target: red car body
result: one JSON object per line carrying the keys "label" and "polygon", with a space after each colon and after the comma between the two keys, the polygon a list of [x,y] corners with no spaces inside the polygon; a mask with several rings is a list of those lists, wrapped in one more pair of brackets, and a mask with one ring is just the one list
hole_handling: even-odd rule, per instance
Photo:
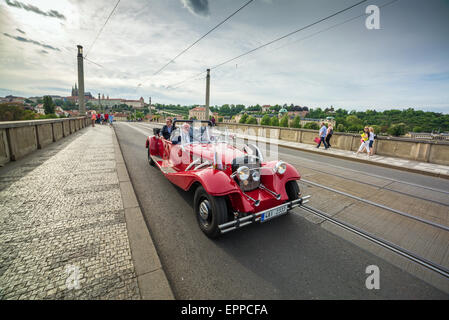
{"label": "red car body", "polygon": [[[223,143],[200,143],[176,144],[160,136],[156,129],[155,135],[147,137],[146,148],[148,148],[148,158],[151,164],[157,166],[171,182],[186,191],[201,186],[211,198],[225,198],[228,208],[228,218],[226,222],[232,230],[241,226],[240,219],[246,217],[242,222],[254,222],[260,220],[260,213],[292,201],[292,191],[288,194],[286,186],[290,181],[298,181],[301,177],[297,170],[289,164],[285,163],[285,171],[281,174],[275,172],[276,165],[280,161],[273,161],[267,162],[259,161],[254,169],[250,169],[250,172],[259,171],[259,185],[254,180],[250,183],[257,185],[253,190],[243,191],[244,186],[235,174],[236,168],[246,164],[236,164],[234,159],[244,159],[249,157],[248,150],[240,150],[231,144]],[[225,227],[220,228],[217,224],[218,229],[213,233],[214,237],[229,230]],[[302,199],[299,193],[292,206],[301,205]]]}

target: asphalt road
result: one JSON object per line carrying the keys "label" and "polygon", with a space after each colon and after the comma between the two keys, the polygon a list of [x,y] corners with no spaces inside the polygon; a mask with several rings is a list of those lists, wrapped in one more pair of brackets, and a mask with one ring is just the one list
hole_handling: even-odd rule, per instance
{"label": "asphalt road", "polygon": [[[324,229],[294,212],[264,224],[254,225],[226,234],[217,240],[210,240],[200,231],[192,208],[193,193],[185,192],[169,182],[157,168],[148,166],[145,145],[146,135],[152,134],[152,128],[136,124],[114,123],[115,129],[134,188],[164,269],[177,299],[448,299],[447,295],[395,266]],[[368,265],[377,265],[380,270],[380,290],[368,290],[365,286],[367,275],[365,271]],[[354,162],[322,157],[318,161],[328,161],[356,169]],[[378,174],[394,174],[381,170],[391,170],[363,164],[363,169]],[[444,188],[444,183],[430,179],[424,182],[430,186]],[[284,149],[279,151],[309,157],[317,157],[306,153]],[[414,180],[406,173],[394,171],[398,178]]]}

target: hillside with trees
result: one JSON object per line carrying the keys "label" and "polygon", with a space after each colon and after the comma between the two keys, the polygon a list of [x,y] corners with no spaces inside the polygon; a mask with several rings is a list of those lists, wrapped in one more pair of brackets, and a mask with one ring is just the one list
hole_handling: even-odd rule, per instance
{"label": "hillside with trees", "polygon": [[393,135],[400,135],[409,132],[445,132],[449,131],[449,114],[445,114],[432,112],[427,112],[419,110],[415,110],[411,108],[402,110],[388,110],[381,112],[373,110],[359,111],[354,110],[349,112],[343,109],[337,109],[332,113],[317,107],[317,109],[311,109],[308,115],[309,118],[325,118],[332,115],[336,121],[336,131],[357,132],[363,129],[364,126],[368,125],[373,127],[377,133],[387,133]]}

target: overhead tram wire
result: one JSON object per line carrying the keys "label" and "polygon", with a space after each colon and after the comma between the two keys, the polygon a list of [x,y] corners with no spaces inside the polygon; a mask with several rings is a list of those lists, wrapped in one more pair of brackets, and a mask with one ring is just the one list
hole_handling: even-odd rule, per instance
{"label": "overhead tram wire", "polygon": [[85,60],[99,67],[103,68],[105,67],[91,60],[86,58],[87,57],[83,57]]}
{"label": "overhead tram wire", "polygon": [[86,58],[89,53],[100,35],[102,31],[111,17],[121,0],[118,0],[113,9],[109,15],[105,22],[99,31],[97,35],[91,45],[90,45],[86,54],[85,57]]}
{"label": "overhead tram wire", "polygon": [[199,76],[206,73],[208,71],[205,71],[201,72],[182,81],[173,85],[170,85],[166,87],[168,88],[177,88],[181,85],[188,81],[198,77]]}
{"label": "overhead tram wire", "polygon": [[218,28],[219,27],[236,14],[244,8],[254,1],[255,0],[249,0],[242,6],[225,19],[218,24],[190,45],[173,58],[161,68],[154,73],[153,76],[154,76],[158,74],[163,70],[170,64],[175,61],[175,60],[194,46],[208,35]]}
{"label": "overhead tram wire", "polygon": [[212,70],[220,67],[231,62],[256,51],[272,44],[288,37],[299,32],[307,29],[313,26],[330,19],[359,5],[368,1],[369,0],[363,0],[361,1],[348,7],[328,16],[310,24],[304,27],[302,27],[285,35],[275,39],[260,46],[255,48],[235,57],[230,59],[215,66],[210,68]]}
{"label": "overhead tram wire", "polygon": [[[311,38],[315,36],[325,32],[343,25],[355,20],[359,18],[367,16],[369,14],[363,13],[365,14],[358,15],[338,23],[310,34],[302,38],[298,39],[295,40],[280,46],[268,52],[269,53],[273,52],[278,50],[295,44]],[[393,0],[379,6],[379,8],[383,8],[392,4],[400,0]],[[243,64],[241,63],[240,62],[239,66]]]}
{"label": "overhead tram wire", "polygon": [[[355,4],[348,7],[328,16],[310,24],[293,31],[285,35],[275,39],[255,48],[237,56],[221,63],[210,68],[210,70],[216,69],[222,66],[240,58],[272,44],[288,37],[299,32],[307,29],[313,26],[332,18],[357,6],[368,1],[369,0],[362,0]],[[174,85],[170,85],[169,87],[177,86],[197,76],[206,72],[204,71],[199,74],[192,77],[186,79]]]}

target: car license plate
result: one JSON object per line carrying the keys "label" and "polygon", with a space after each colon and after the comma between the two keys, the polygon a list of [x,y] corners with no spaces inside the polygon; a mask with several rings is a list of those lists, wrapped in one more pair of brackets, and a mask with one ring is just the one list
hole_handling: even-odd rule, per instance
{"label": "car license plate", "polygon": [[288,207],[287,204],[286,204],[279,207],[274,208],[262,214],[261,218],[261,222],[264,222],[275,217],[283,214],[287,212]]}

